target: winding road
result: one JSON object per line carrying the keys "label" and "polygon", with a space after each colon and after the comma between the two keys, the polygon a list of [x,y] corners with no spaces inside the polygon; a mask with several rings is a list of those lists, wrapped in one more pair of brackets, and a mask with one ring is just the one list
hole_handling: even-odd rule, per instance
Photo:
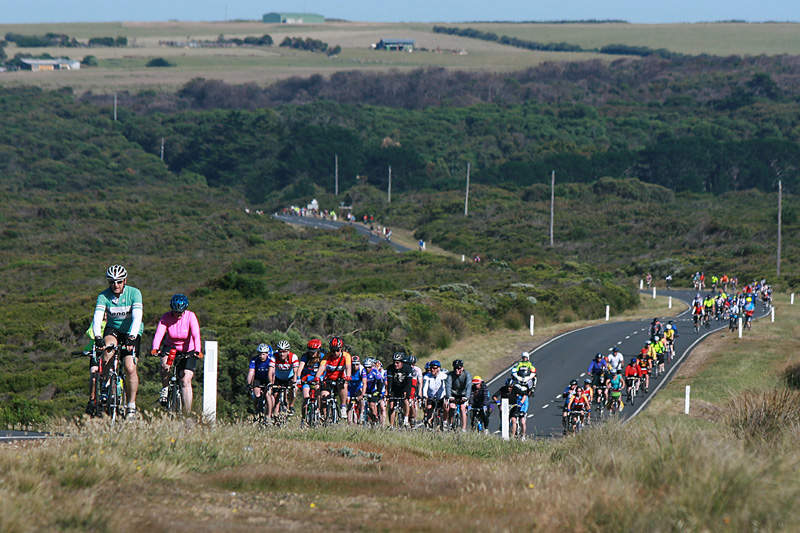
{"label": "winding road", "polygon": [[274,218],[286,223],[299,225],[316,229],[331,230],[337,230],[343,227],[352,227],[360,234],[366,236],[371,244],[378,244],[385,243],[389,245],[398,252],[406,252],[412,250],[409,248],[391,241],[388,241],[380,236],[372,232],[362,224],[336,221],[313,217],[307,217],[273,214]]}

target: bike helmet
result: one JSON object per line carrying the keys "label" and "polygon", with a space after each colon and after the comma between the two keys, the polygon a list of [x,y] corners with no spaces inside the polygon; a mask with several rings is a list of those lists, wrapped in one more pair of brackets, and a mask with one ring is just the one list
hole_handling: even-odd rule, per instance
{"label": "bike helmet", "polygon": [[569,384],[570,386],[574,386],[578,385],[578,381],[576,379],[572,379]]}
{"label": "bike helmet", "polygon": [[477,375],[472,378],[472,383],[474,384],[481,383],[483,380],[481,376]]}
{"label": "bike helmet", "polygon": [[170,307],[172,311],[178,313],[182,312],[188,308],[189,304],[188,298],[183,294],[178,293],[172,296],[170,303]]}
{"label": "bike helmet", "polygon": [[265,343],[262,343],[258,345],[257,350],[258,353],[266,353],[270,356],[274,355],[273,354],[273,351],[271,346],[270,345]]}
{"label": "bike helmet", "polygon": [[600,353],[598,352],[595,356],[595,360],[601,360],[603,357],[602,353]]}
{"label": "bike helmet", "polygon": [[361,364],[360,357],[356,355],[353,355],[351,359],[351,364]]}
{"label": "bike helmet", "polygon": [[584,380],[584,384],[586,385],[590,385],[592,382],[592,380],[587,378],[587,379]]}
{"label": "bike helmet", "polygon": [[124,266],[117,264],[108,267],[106,271],[106,278],[109,282],[126,280],[128,275],[126,270]]}
{"label": "bike helmet", "polygon": [[647,341],[646,341],[645,345],[648,346],[652,344],[653,343],[649,340]]}
{"label": "bike helmet", "polygon": [[374,362],[372,358],[366,358],[363,365],[366,368],[370,368],[374,366]]}
{"label": "bike helmet", "polygon": [[431,363],[430,362],[426,362],[424,368],[425,372],[427,372],[429,371],[431,367]]}
{"label": "bike helmet", "polygon": [[456,370],[460,368],[463,368],[463,362],[461,359],[457,359],[452,362],[453,371],[454,370]]}
{"label": "bike helmet", "polygon": [[397,362],[398,361],[403,362],[406,356],[407,355],[403,352],[395,352],[392,357],[393,361]]}
{"label": "bike helmet", "polygon": [[416,358],[414,355],[410,354],[406,354],[403,360],[406,363],[413,365],[416,363]]}
{"label": "bike helmet", "polygon": [[526,351],[523,351],[521,354],[521,359],[526,361],[530,360],[530,353]]}
{"label": "bike helmet", "polygon": [[313,350],[318,350],[321,348],[322,344],[321,340],[314,338],[309,341],[307,345],[308,349]]}
{"label": "bike helmet", "polygon": [[441,368],[441,364],[439,360],[434,360],[430,362],[430,368]]}
{"label": "bike helmet", "polygon": [[330,346],[332,350],[339,350],[343,348],[344,344],[343,340],[339,337],[333,337],[330,341]]}
{"label": "bike helmet", "polygon": [[290,348],[290,344],[287,340],[283,339],[277,342],[277,349],[282,351],[285,350],[289,350]]}
{"label": "bike helmet", "polygon": [[636,359],[635,357],[631,359],[630,362],[631,365],[635,365],[637,361],[637,357]]}
{"label": "bike helmet", "polygon": [[505,384],[507,386],[508,386],[512,385],[514,381],[513,379],[509,377],[509,378],[506,379]]}
{"label": "bike helmet", "polygon": [[670,323],[671,324],[667,324],[666,329],[669,330],[673,329],[673,325]]}
{"label": "bike helmet", "polygon": [[659,336],[654,336],[654,337],[653,341],[655,342],[659,342],[660,338]]}

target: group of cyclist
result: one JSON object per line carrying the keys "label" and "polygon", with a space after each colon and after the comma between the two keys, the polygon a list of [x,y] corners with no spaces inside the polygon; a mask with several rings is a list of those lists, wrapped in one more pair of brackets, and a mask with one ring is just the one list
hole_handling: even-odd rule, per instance
{"label": "group of cyclist", "polygon": [[[97,398],[102,392],[98,386],[106,368],[116,356],[124,369],[125,416],[133,419],[136,415],[136,400],[139,382],[137,367],[143,329],[143,308],[141,291],[127,284],[128,272],[124,266],[117,264],[108,267],[105,276],[109,287],[98,295],[91,324],[88,333],[93,340],[86,351],[90,354],[90,389],[87,413],[96,415]],[[199,322],[195,314],[188,310],[189,300],[184,294],[174,294],[170,302],[170,310],[159,319],[152,345],[151,355],[160,356],[162,385],[158,401],[166,405],[169,375],[174,365],[179,379],[184,411],[188,413],[191,409],[192,399],[192,379],[198,359],[202,359]]]}
{"label": "group of cyclist", "polygon": [[594,407],[595,411],[614,413],[624,410],[626,400],[631,405],[640,391],[649,393],[651,376],[657,376],[664,373],[666,364],[672,361],[675,353],[674,345],[678,335],[676,325],[670,320],[667,324],[663,324],[655,317],[649,326],[649,338],[643,346],[638,354],[632,356],[626,365],[626,359],[618,347],[610,348],[607,354],[597,352],[587,368],[587,376],[582,383],[573,378],[562,394],[562,424],[564,433],[575,431],[590,421]]}
{"label": "group of cyclist", "polygon": [[764,278],[745,285],[741,290],[729,293],[725,290],[725,285],[721,285],[714,291],[708,293],[704,296],[697,292],[691,304],[691,312],[695,331],[699,332],[701,325],[709,329],[711,318],[720,321],[727,321],[730,330],[736,329],[740,318],[744,328],[750,328],[752,320],[756,308],[756,304],[759,299],[767,310],[772,304],[772,289]]}
{"label": "group of cyclist", "polygon": [[[525,431],[525,415],[536,384],[536,371],[527,352],[523,352],[519,362],[512,367],[512,377],[491,396],[482,376],[472,376],[460,359],[453,360],[451,371],[446,371],[438,360],[428,361],[423,369],[417,366],[416,357],[403,350],[395,351],[385,366],[379,358],[354,356],[340,337],[333,337],[325,349],[321,340],[316,338],[309,340],[305,352],[299,357],[291,351],[289,341],[284,339],[277,342],[275,348],[266,343],[258,344],[256,355],[250,358],[247,379],[256,415],[266,408],[266,422],[279,420],[278,393],[290,392],[285,407],[289,415],[294,414],[292,393],[296,387],[302,391],[301,425],[315,425],[310,413],[319,412],[321,421],[346,421],[350,423],[414,428],[419,426],[467,431],[469,412],[473,413],[473,425],[480,431],[488,432],[488,422],[495,405],[508,397],[512,412],[512,433],[519,427],[522,436]],[[327,412],[337,408],[339,412]]]}

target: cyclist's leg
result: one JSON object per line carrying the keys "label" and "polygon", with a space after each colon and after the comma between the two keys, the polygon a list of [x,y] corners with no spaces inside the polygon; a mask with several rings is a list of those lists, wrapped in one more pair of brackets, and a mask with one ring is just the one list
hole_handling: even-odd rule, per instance
{"label": "cyclist's leg", "polygon": [[194,372],[190,370],[184,370],[183,374],[180,378],[183,406],[184,413],[189,414],[191,411],[193,397],[192,380]]}

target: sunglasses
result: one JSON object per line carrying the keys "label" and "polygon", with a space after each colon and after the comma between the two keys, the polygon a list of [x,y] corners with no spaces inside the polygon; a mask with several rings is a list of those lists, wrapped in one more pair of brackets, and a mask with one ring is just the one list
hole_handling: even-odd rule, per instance
{"label": "sunglasses", "polygon": [[120,285],[125,284],[126,280],[117,281],[115,280],[108,283],[111,285]]}

